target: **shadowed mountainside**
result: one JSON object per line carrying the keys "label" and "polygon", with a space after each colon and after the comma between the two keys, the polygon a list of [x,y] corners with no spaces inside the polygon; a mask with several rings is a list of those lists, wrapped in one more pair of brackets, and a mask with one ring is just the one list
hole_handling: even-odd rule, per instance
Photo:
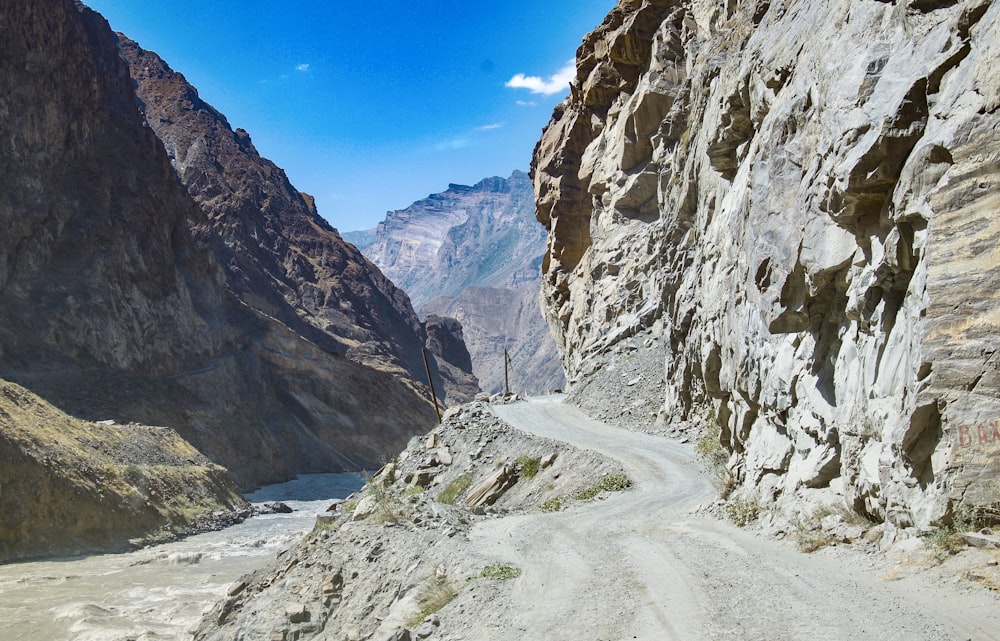
{"label": "shadowed mountainside", "polygon": [[[307,472],[370,468],[436,420],[424,386],[414,381],[412,360],[427,339],[404,295],[320,220],[308,200],[292,190],[281,172],[264,161],[240,163],[243,174],[200,172],[194,192],[223,194],[221,213],[194,201],[140,111],[130,71],[104,18],[70,0],[11,0],[0,8],[4,37],[0,43],[0,138],[6,141],[0,160],[5,187],[0,194],[0,376],[18,383],[75,418],[170,426],[245,488]],[[193,144],[217,161],[233,151],[206,133]],[[247,137],[230,131],[232,145],[254,158]],[[178,86],[181,112],[194,90]],[[266,194],[258,199],[243,197],[256,191]]]}

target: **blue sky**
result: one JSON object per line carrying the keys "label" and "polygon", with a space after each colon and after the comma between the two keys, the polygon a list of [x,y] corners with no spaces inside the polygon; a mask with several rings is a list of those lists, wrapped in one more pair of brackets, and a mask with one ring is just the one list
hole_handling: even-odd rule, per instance
{"label": "blue sky", "polygon": [[584,35],[601,22],[616,0],[366,0],[267,0],[173,0],[169,2],[145,2],[138,0],[84,0],[105,16],[113,27],[158,54],[197,87],[201,97],[225,114],[234,128],[246,128],[259,152],[283,168],[296,188],[315,195],[321,214],[343,231],[373,227],[390,210],[402,208],[453,183],[472,184],[485,177],[528,169],[532,149],[555,104],[567,95],[568,67]]}

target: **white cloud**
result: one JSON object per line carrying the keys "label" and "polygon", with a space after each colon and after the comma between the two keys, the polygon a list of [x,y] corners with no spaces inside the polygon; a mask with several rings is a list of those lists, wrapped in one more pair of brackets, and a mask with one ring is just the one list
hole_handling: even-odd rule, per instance
{"label": "white cloud", "polygon": [[304,64],[300,64],[295,67],[296,70],[302,72],[308,71],[309,67],[310,69],[310,64],[306,63],[302,63]]}
{"label": "white cloud", "polygon": [[561,69],[546,80],[538,76],[530,76],[520,73],[512,77],[504,86],[517,89],[523,88],[529,90],[535,94],[550,95],[567,91],[567,84],[576,76],[575,61],[569,60]]}
{"label": "white cloud", "polygon": [[527,101],[517,100],[515,104],[518,106],[523,107],[533,107],[537,106],[537,103],[533,101]]}
{"label": "white cloud", "polygon": [[504,127],[504,123],[493,123],[485,125],[476,128],[477,131],[485,131],[499,129]]}

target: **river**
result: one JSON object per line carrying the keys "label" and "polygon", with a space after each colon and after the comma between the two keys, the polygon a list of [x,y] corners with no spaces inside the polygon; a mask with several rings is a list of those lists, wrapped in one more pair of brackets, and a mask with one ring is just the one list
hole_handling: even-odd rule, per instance
{"label": "river", "polygon": [[359,474],[311,474],[283,484],[268,486],[247,496],[253,504],[280,500],[296,510],[292,514],[258,515],[230,528],[132,552],[0,565],[0,639],[11,641],[189,641],[204,612],[224,596],[229,585],[243,575],[267,564],[283,549],[300,540],[314,525],[316,515],[323,513],[334,498],[342,498],[362,487],[363,481]]}

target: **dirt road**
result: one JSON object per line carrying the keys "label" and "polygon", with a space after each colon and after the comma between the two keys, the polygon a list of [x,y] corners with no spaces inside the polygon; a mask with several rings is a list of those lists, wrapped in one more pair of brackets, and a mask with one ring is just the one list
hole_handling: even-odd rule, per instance
{"label": "dirt road", "polygon": [[519,429],[600,452],[621,462],[635,483],[635,488],[553,513],[521,514],[476,525],[469,539],[488,555],[520,566],[524,574],[513,582],[511,593],[488,604],[499,615],[468,623],[465,639],[617,640],[621,639],[698,641],[704,639],[844,641],[1000,640],[1000,602],[988,595],[962,593],[928,576],[901,582],[882,577],[879,564],[859,552],[840,550],[806,556],[786,543],[766,540],[717,520],[691,515],[693,506],[713,499],[714,492],[688,447],[663,438],[616,429],[594,421],[555,398],[495,407],[495,413]]}

